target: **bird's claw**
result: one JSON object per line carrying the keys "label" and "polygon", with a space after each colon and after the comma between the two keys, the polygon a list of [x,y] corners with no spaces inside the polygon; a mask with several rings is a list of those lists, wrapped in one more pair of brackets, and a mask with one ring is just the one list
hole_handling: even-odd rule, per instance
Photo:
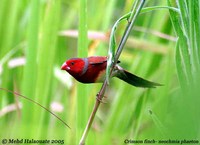
{"label": "bird's claw", "polygon": [[[96,98],[100,103],[107,104],[107,102],[105,102],[101,99],[103,98],[100,98],[99,92],[96,96]],[[106,98],[108,97],[104,96],[102,96]]]}

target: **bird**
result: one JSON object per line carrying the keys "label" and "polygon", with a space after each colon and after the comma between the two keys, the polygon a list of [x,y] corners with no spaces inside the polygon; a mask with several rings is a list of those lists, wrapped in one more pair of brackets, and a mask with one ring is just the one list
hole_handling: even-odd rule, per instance
{"label": "bird", "polygon": [[[106,70],[108,57],[106,56],[89,56],[91,57],[83,58],[72,58],[65,61],[61,67],[61,70],[65,70],[66,71],[78,81],[82,83],[103,83],[105,79],[106,75]],[[120,66],[119,65],[120,61],[117,61],[119,62],[115,65],[111,75],[111,77],[116,77],[131,85],[136,87],[149,88],[154,88],[157,86],[161,86],[161,84],[149,81],[142,78],[136,75],[129,72]]]}

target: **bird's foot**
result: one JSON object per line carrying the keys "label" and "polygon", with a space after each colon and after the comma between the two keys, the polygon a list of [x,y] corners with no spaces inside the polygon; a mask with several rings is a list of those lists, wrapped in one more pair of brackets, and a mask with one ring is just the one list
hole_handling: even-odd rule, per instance
{"label": "bird's foot", "polygon": [[106,104],[108,102],[104,102],[102,99],[103,97],[106,98],[108,97],[104,96],[101,98],[101,95],[100,97],[99,92],[96,96],[96,99],[101,103]]}

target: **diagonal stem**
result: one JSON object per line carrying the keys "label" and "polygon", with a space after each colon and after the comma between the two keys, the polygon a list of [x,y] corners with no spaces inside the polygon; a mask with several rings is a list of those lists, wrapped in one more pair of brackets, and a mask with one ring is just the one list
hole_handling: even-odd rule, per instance
{"label": "diagonal stem", "polygon": [[92,112],[89,119],[83,134],[81,139],[79,145],[83,145],[85,144],[85,140],[90,129],[95,116],[100,104],[106,89],[107,84],[107,80],[106,82],[105,80],[98,94],[97,95],[96,101]]}
{"label": "diagonal stem", "polygon": [[[115,59],[111,66],[111,70],[110,74],[112,74],[112,71],[117,62],[120,55],[128,38],[132,28],[134,24],[136,19],[140,12],[145,2],[145,0],[136,0],[133,5],[131,12],[131,15],[129,19],[128,18],[128,23],[125,30],[118,47],[115,57]],[[94,106],[93,110],[91,114],[85,129],[81,139],[79,145],[85,145],[85,141],[92,124],[95,116],[100,104],[105,92],[107,85],[107,81],[105,80],[98,94],[97,95],[96,102]]]}
{"label": "diagonal stem", "polygon": [[124,33],[119,44],[115,57],[115,61],[114,61],[113,65],[116,65],[117,62],[121,53],[128,38],[134,24],[136,19],[140,12],[145,2],[145,0],[141,0],[139,1],[135,1],[135,3],[133,5],[131,12],[132,13],[128,20],[128,23]]}

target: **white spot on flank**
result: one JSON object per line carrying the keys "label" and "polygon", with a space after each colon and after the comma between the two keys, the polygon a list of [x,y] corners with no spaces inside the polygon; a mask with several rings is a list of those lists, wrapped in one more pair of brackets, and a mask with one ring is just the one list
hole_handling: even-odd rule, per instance
{"label": "white spot on flank", "polygon": [[102,71],[98,73],[100,74],[98,75],[96,80],[94,81],[97,82],[103,82],[105,78],[105,70]]}

